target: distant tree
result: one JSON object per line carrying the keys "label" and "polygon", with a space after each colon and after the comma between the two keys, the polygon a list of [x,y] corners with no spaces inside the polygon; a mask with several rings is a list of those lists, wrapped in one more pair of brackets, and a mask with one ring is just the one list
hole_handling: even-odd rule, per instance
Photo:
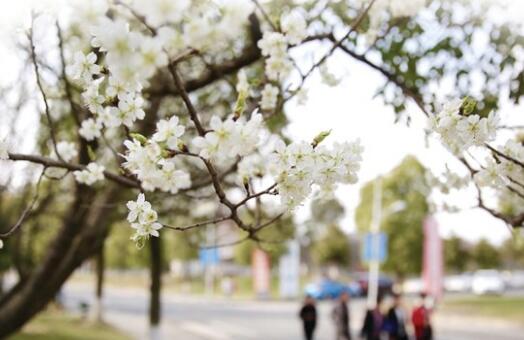
{"label": "distant tree", "polygon": [[447,272],[462,272],[466,270],[470,262],[471,257],[471,253],[467,246],[461,238],[454,235],[449,238],[444,240],[444,255],[445,267]]}
{"label": "distant tree", "polygon": [[315,261],[316,262],[321,265],[332,265],[345,266],[349,264],[350,256],[350,246],[348,236],[343,232],[339,226],[335,224],[330,224],[325,230],[322,236],[313,243],[312,254]]}
{"label": "distant tree", "polygon": [[141,268],[145,268],[149,265],[147,252],[137,252],[135,245],[129,242],[129,234],[124,225],[125,222],[116,222],[111,229],[111,233],[106,242],[105,252],[106,258],[106,264],[108,268],[122,269]]}
{"label": "distant tree", "polygon": [[[419,161],[413,156],[408,156],[393,170],[382,178],[382,200],[383,214],[380,228],[388,235],[388,256],[383,266],[385,271],[393,273],[401,278],[409,274],[418,274],[421,270],[423,239],[422,223],[428,212],[428,204],[426,198],[429,189],[425,181],[425,169]],[[359,232],[364,233],[369,231],[372,216],[373,194],[374,181],[370,181],[362,187],[360,195],[361,200],[356,210],[356,222]],[[405,206],[402,210],[388,213],[388,207],[397,202],[403,202]]]}
{"label": "distant tree", "polygon": [[312,201],[311,206],[311,219],[314,223],[326,225],[332,224],[337,222],[344,216],[345,210],[343,205],[335,198],[326,200],[317,199]]}
{"label": "distant tree", "polygon": [[[251,257],[255,247],[259,247],[268,253],[272,264],[276,263],[282,255],[286,253],[287,249],[287,245],[285,241],[293,238],[295,234],[295,226],[292,217],[287,217],[278,221],[270,228],[263,230],[258,233],[258,241],[251,240],[241,243],[235,247],[235,253],[234,258],[237,263],[245,265],[250,265],[252,260]],[[243,237],[241,232],[239,237]]]}
{"label": "distant tree", "polygon": [[473,262],[478,269],[482,269],[497,268],[501,266],[501,259],[500,254],[497,248],[490,243],[485,239],[481,239],[474,247],[472,250],[472,256]]}
{"label": "distant tree", "polygon": [[524,234],[518,233],[520,232],[515,232],[514,236],[507,239],[502,245],[500,249],[501,256],[505,266],[511,269],[522,268],[524,267]]}

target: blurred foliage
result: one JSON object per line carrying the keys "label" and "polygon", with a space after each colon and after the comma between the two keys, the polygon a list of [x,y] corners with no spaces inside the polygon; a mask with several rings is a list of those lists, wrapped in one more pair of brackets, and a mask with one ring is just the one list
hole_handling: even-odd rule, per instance
{"label": "blurred foliage", "polygon": [[500,248],[501,256],[504,262],[505,267],[511,269],[524,269],[524,234],[521,233],[521,231],[515,231],[512,236],[505,241]]}
{"label": "blurred foliage", "polygon": [[[423,99],[433,113],[438,108],[438,104],[444,100],[446,95],[458,98],[470,95],[479,101],[479,111],[483,114],[499,109],[501,103],[508,99],[517,104],[524,93],[524,65],[517,60],[517,55],[524,46],[524,37],[520,23],[503,21],[496,17],[497,8],[504,6],[495,2],[434,0],[427,1],[428,7],[413,18],[393,18],[384,22],[376,39],[366,53],[370,59],[378,60],[381,67],[394,75],[395,79],[404,83],[407,89]],[[406,97],[402,90],[388,80],[378,91],[386,103],[393,106],[395,112],[402,113],[406,108]],[[342,1],[331,6],[345,24],[350,24],[356,14],[348,15]],[[354,35],[348,45],[352,50],[359,51],[359,47],[364,45],[362,36]],[[446,85],[454,87],[450,94],[436,90]]]}
{"label": "blurred foliage", "polygon": [[312,201],[311,206],[311,219],[313,223],[318,224],[328,225],[336,223],[344,216],[345,211],[344,207],[337,199],[333,198],[333,199],[326,200],[316,199]]}
{"label": "blurred foliage", "polygon": [[[236,263],[243,265],[251,265],[253,250],[257,247],[265,251],[269,254],[271,263],[273,265],[278,263],[279,258],[287,252],[287,246],[286,241],[293,239],[295,232],[295,225],[293,219],[290,217],[286,217],[279,220],[271,227],[266,228],[255,234],[260,238],[261,242],[251,240],[245,241],[236,246],[235,249],[234,259]],[[240,236],[244,234],[243,232],[239,232]]]}
{"label": "blurred foliage", "polygon": [[460,237],[454,235],[449,238],[445,239],[443,244],[444,258],[446,273],[458,273],[466,271],[471,260],[471,253],[468,246]]}
{"label": "blurred foliage", "polygon": [[[426,199],[428,188],[425,182],[425,169],[419,161],[413,156],[408,156],[394,169],[382,177],[382,203],[383,211],[380,229],[388,235],[388,256],[383,266],[384,270],[402,278],[410,274],[419,274],[421,270],[423,239],[423,231],[422,224],[428,213],[428,204]],[[370,181],[361,188],[360,202],[357,208],[355,217],[358,230],[361,234],[370,231],[372,211],[374,181]],[[398,202],[404,202],[405,206],[402,210],[388,213],[388,208]]]}
{"label": "blurred foliage", "polygon": [[473,262],[477,269],[487,269],[500,268],[501,264],[501,257],[498,249],[486,240],[486,239],[482,239],[476,243],[471,252],[471,257]]}
{"label": "blurred foliage", "polygon": [[350,247],[348,235],[344,233],[338,225],[334,224],[329,224],[314,242],[312,248],[312,256],[316,263],[320,265],[337,265],[342,267],[348,265],[350,260]]}

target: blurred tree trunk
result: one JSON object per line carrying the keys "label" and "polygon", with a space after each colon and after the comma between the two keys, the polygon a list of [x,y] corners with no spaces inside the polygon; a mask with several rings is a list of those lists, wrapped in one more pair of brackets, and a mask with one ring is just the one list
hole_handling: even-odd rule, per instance
{"label": "blurred tree trunk", "polygon": [[[64,283],[74,271],[78,267],[86,260],[98,253],[109,231],[110,220],[108,216],[109,212],[104,207],[122,200],[128,192],[118,185],[108,181],[102,189],[96,189],[80,185],[76,185],[73,190],[74,198],[59,230],[56,237],[49,245],[49,249],[41,263],[30,274],[24,281],[20,281],[0,299],[0,340],[15,332],[39,312],[54,298]],[[149,134],[156,128],[154,124],[162,98],[155,98],[151,103],[147,111],[146,118],[141,122],[138,131],[145,134]],[[90,159],[87,148],[82,139],[79,158],[81,164],[87,164]],[[158,278],[157,299],[159,312],[159,297],[160,283]]]}
{"label": "blurred tree trunk", "polygon": [[99,322],[103,322],[103,289],[104,281],[105,263],[105,259],[104,248],[105,242],[104,240],[99,250],[94,259],[95,265],[96,283],[95,300],[93,308],[93,315],[94,321]]}
{"label": "blurred tree trunk", "polygon": [[150,332],[150,340],[158,340],[161,338],[160,333],[161,307],[161,285],[162,263],[162,258],[161,239],[158,237],[150,237],[150,259],[151,263],[150,268],[150,301],[149,310]]}
{"label": "blurred tree trunk", "polygon": [[107,215],[102,207],[114,201],[121,190],[116,190],[116,186],[108,184],[107,189],[97,195],[92,189],[81,186],[75,189],[75,197],[64,223],[55,240],[50,244],[48,253],[41,263],[24,281],[17,284],[5,295],[0,303],[0,338],[4,338],[16,331],[41,310],[54,298],[59,291],[61,286],[82,262],[97,252],[101,245],[102,240],[107,236],[108,222]]}

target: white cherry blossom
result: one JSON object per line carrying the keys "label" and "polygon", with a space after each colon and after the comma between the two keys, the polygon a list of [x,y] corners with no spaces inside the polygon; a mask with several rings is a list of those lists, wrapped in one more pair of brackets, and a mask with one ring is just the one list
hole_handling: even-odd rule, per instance
{"label": "white cherry blossom", "polygon": [[147,201],[145,200],[145,196],[142,192],[138,196],[136,201],[128,201],[126,205],[129,211],[127,218],[128,222],[132,223],[139,219],[141,215],[145,212],[150,210],[151,208],[151,204]]}
{"label": "white cherry blossom", "polygon": [[275,109],[277,104],[278,97],[279,91],[278,87],[274,86],[270,84],[266,84],[264,88],[261,93],[262,97],[260,104],[261,109],[265,111],[271,111]]}
{"label": "white cherry blossom", "polygon": [[286,38],[283,34],[276,32],[265,32],[262,39],[258,42],[258,46],[261,50],[263,56],[274,57],[285,57],[287,54],[287,42]]}
{"label": "white cherry blossom", "polygon": [[503,176],[504,171],[501,164],[496,162],[491,156],[486,159],[485,166],[481,170],[474,175],[474,179],[476,183],[480,186],[488,186],[496,188],[502,188],[506,186],[509,182],[509,180]]}
{"label": "white cherry blossom", "polygon": [[170,149],[178,149],[178,145],[180,138],[185,132],[185,127],[179,124],[179,120],[177,116],[173,116],[168,120],[160,120],[157,124],[157,132],[153,136],[153,140],[156,142],[165,142]]}
{"label": "white cherry blossom", "polygon": [[[68,162],[78,155],[78,152],[74,143],[65,141],[61,141],[57,143],[56,148],[61,158],[66,162]],[[51,154],[51,157],[56,159],[57,157],[53,147]]]}
{"label": "white cherry blossom", "polygon": [[100,66],[96,64],[97,58],[95,53],[91,52],[86,55],[80,51],[77,51],[74,56],[74,63],[70,66],[69,71],[73,79],[83,81],[85,84],[92,80],[93,75],[99,74],[101,70]]}
{"label": "white cherry blossom", "polygon": [[293,45],[299,43],[306,38],[307,34],[306,27],[307,29],[307,24],[305,19],[302,13],[298,10],[294,10],[288,13],[283,13],[281,17],[281,26],[287,40],[289,44]]}
{"label": "white cherry blossom", "polygon": [[105,177],[104,175],[105,167],[93,162],[88,164],[85,170],[77,171],[73,173],[77,182],[90,186],[98,181],[102,181]]}
{"label": "white cherry blossom", "polygon": [[83,121],[79,130],[79,133],[85,140],[90,141],[94,140],[95,138],[99,138],[101,135],[102,123],[99,121],[92,118]]}

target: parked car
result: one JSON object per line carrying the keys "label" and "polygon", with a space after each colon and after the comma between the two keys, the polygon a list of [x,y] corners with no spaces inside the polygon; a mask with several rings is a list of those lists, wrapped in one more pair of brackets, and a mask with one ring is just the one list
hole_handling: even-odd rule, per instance
{"label": "parked car", "polygon": [[424,290],[424,284],[422,279],[420,278],[411,278],[404,280],[402,287],[402,291],[404,294],[411,295],[417,295],[423,292]]}
{"label": "parked car", "polygon": [[506,273],[508,274],[504,277],[505,284],[507,288],[514,289],[523,289],[524,287],[524,270],[517,270]]}
{"label": "parked car", "polygon": [[334,299],[339,297],[343,292],[347,292],[351,297],[361,296],[360,287],[355,283],[346,284],[331,280],[325,279],[315,283],[311,283],[306,286],[305,290],[305,294],[310,296],[318,300],[330,299]]}
{"label": "parked car", "polygon": [[[379,278],[379,294],[383,295],[387,295],[393,293],[393,285],[394,283],[392,279],[386,276],[382,275]],[[369,283],[369,278],[368,273],[358,273],[355,278],[360,287],[362,295],[367,295]]]}
{"label": "parked car", "polygon": [[471,273],[465,273],[461,274],[446,276],[444,280],[444,287],[445,291],[450,292],[463,293],[470,292],[472,288],[472,283],[473,277]]}
{"label": "parked car", "polygon": [[489,270],[480,270],[475,272],[473,276],[472,283],[472,292],[478,295],[487,294],[500,294],[504,292],[505,288],[504,281],[499,271],[491,269]]}

